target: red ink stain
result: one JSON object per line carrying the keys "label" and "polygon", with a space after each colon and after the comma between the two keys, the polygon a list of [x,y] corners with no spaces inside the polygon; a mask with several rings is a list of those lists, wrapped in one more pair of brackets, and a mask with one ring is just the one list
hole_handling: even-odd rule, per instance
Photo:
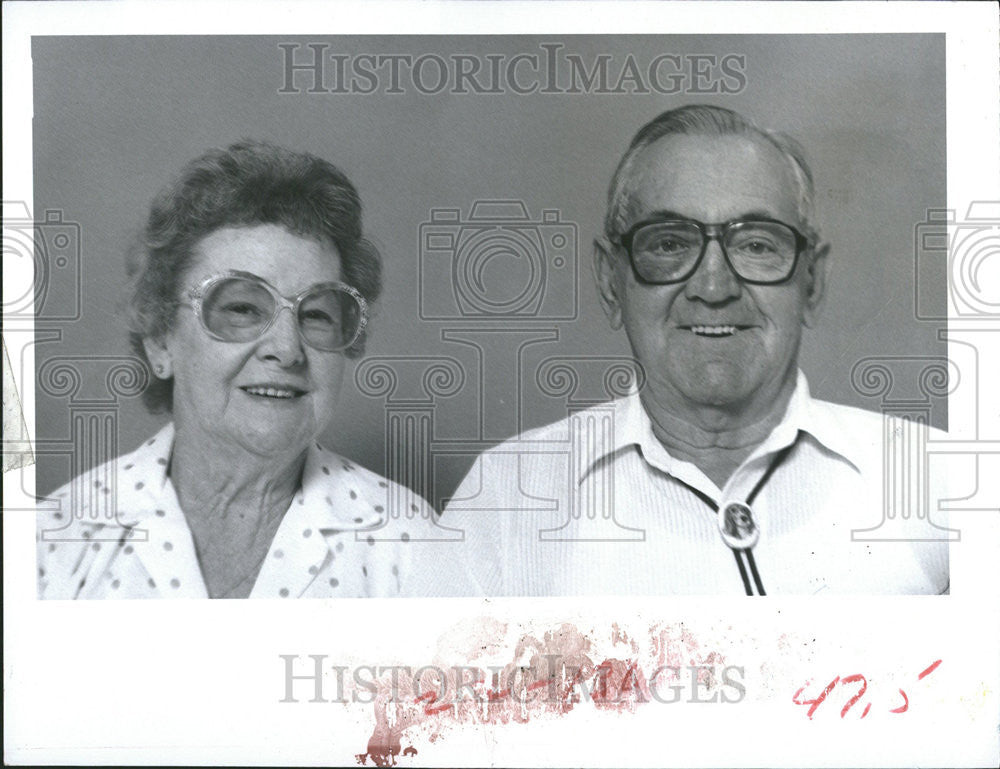
{"label": "red ink stain", "polygon": [[[611,656],[598,663],[591,656],[592,643],[587,635],[568,623],[538,636],[527,634],[520,637],[509,656],[483,670],[480,666],[439,664],[415,669],[436,671],[435,676],[422,675],[418,681],[405,667],[391,685],[385,678],[376,681],[377,692],[374,704],[375,725],[366,753],[355,755],[360,765],[370,760],[377,766],[396,765],[397,757],[413,755],[401,749],[401,737],[406,729],[420,729],[431,742],[436,742],[447,729],[460,725],[525,723],[536,717],[561,716],[586,702],[601,710],[631,711],[652,699],[648,675],[663,666],[674,667],[677,678],[690,666],[704,666],[690,673],[701,687],[719,687],[714,666],[725,665],[725,658],[717,652],[702,653],[694,636],[685,628],[654,626],[649,629],[649,645],[641,655],[638,642],[615,625],[608,637],[613,645],[627,645],[633,653],[626,660]],[[499,652],[504,626],[496,643],[491,637],[471,647],[465,662],[483,659],[478,650],[492,647],[491,654]]]}
{"label": "red ink stain", "polygon": [[862,714],[861,718],[863,718],[867,716],[871,708],[871,703],[867,703],[865,708]]}
{"label": "red ink stain", "polygon": [[901,689],[899,689],[899,693],[903,696],[904,701],[903,705],[889,711],[892,713],[902,713],[908,711],[908,698],[905,692]]}
{"label": "red ink stain", "polygon": [[597,666],[597,684],[591,697],[598,708],[620,710],[633,709],[636,703],[649,701],[651,697],[645,675],[633,660],[606,659]]}
{"label": "red ink stain", "polygon": [[918,675],[918,680],[920,680],[931,673],[941,664],[942,660],[940,658],[936,661]]}

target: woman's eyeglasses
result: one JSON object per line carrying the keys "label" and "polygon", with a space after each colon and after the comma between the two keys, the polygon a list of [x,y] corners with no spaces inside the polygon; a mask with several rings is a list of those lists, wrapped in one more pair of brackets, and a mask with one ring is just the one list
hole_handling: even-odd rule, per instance
{"label": "woman's eyeglasses", "polygon": [[777,284],[788,280],[794,272],[798,257],[808,246],[808,239],[797,230],[782,222],[766,219],[738,220],[720,224],[706,224],[693,220],[679,219],[638,223],[620,238],[621,242],[629,254],[634,271],[643,282],[654,284],[667,284],[685,281],[695,273],[706,251],[709,240],[717,240],[732,271],[744,282],[755,284]]}
{"label": "woman's eyeglasses", "polygon": [[363,296],[351,286],[337,282],[319,283],[293,297],[285,297],[260,277],[249,273],[233,271],[207,278],[188,293],[190,305],[209,336],[223,342],[249,342],[261,337],[271,326],[282,309],[288,308],[296,319],[303,342],[316,349],[331,352],[340,351],[351,347],[364,331],[368,318],[368,305]]}

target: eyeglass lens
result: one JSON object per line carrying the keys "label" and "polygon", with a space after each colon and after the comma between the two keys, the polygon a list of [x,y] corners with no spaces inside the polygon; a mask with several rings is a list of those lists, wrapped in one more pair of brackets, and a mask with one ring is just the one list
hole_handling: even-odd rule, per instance
{"label": "eyeglass lens", "polygon": [[[232,278],[217,282],[202,299],[202,314],[205,325],[212,333],[227,341],[244,342],[258,338],[271,322],[279,308],[274,297],[266,287],[257,282],[241,278]],[[350,293],[334,287],[316,289],[304,297],[298,307],[298,325],[303,338],[311,346],[324,350],[341,350],[353,341],[361,322],[361,307]]]}
{"label": "eyeglass lens", "polygon": [[[794,231],[785,225],[775,222],[736,222],[725,229],[722,239],[723,247],[736,274],[746,280],[764,282],[779,282],[788,278],[797,256],[797,241]],[[705,239],[697,224],[689,222],[663,222],[649,225],[636,232],[632,245],[633,260],[641,277],[652,282],[669,282],[684,279],[694,268],[705,248]]]}

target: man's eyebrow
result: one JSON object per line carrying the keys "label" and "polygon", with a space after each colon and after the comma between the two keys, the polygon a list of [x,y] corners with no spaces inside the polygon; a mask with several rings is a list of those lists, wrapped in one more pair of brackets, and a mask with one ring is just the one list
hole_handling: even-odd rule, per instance
{"label": "man's eyebrow", "polygon": [[[664,220],[701,221],[694,218],[669,209],[663,209],[650,212],[639,221],[646,222],[652,222]],[[736,221],[758,219],[775,219],[774,212],[763,210],[752,210],[737,215],[726,221]]]}
{"label": "man's eyebrow", "polygon": [[675,211],[670,210],[660,209],[649,213],[640,220],[649,222],[661,220],[675,220],[696,221],[695,219]]}

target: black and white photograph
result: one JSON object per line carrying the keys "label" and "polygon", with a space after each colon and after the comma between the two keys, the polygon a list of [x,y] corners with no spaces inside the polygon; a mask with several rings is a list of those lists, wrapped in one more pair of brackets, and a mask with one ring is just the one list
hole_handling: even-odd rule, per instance
{"label": "black and white photograph", "polygon": [[[414,3],[253,5],[208,4],[200,19],[169,3],[121,3],[104,29],[102,3],[5,4],[4,385],[5,612],[7,759],[13,763],[608,766],[989,765],[997,755],[999,588],[988,576],[1000,549],[996,365],[1000,289],[997,14],[977,4],[903,3],[914,24],[882,4],[840,4],[875,12],[868,25],[806,3]],[[664,750],[648,734],[690,734]],[[213,726],[205,716],[228,707],[234,717]]]}

